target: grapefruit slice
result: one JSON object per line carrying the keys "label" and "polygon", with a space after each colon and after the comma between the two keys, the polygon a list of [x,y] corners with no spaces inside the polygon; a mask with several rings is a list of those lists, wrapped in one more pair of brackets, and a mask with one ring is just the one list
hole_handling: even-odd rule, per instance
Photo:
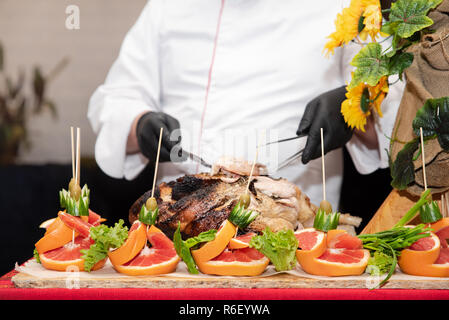
{"label": "grapefruit slice", "polygon": [[191,251],[192,256],[197,264],[200,262],[205,262],[210,260],[214,258],[220,254],[227,246],[230,241],[234,236],[236,232],[236,228],[229,220],[225,220],[220,227],[217,232],[214,240],[206,243],[198,249]]}
{"label": "grapefruit slice", "polygon": [[252,237],[256,235],[256,233],[252,232],[248,232],[248,233],[241,235],[237,237],[233,237],[230,241],[228,245],[228,248],[231,249],[240,249],[249,247],[249,243]]}
{"label": "grapefruit slice", "polygon": [[441,247],[446,248],[448,248],[449,230],[449,218],[443,218],[434,223],[430,224],[430,226],[434,231],[434,232],[439,238]]}
{"label": "grapefruit slice", "polygon": [[324,251],[326,246],[325,237],[325,233],[317,230],[313,228],[307,228],[296,232],[294,234],[298,241],[299,247],[303,253],[310,254],[313,252],[315,256],[321,255]]}
{"label": "grapefruit slice", "polygon": [[136,220],[133,224],[128,232],[128,237],[121,247],[109,252],[108,256],[111,262],[114,266],[118,266],[123,264],[129,261],[135,257],[144,247],[146,243],[147,239],[146,234],[146,226],[142,223],[140,221]]}
{"label": "grapefruit slice", "polygon": [[[429,237],[422,238],[413,243],[409,248],[402,250],[398,262],[401,269],[404,273],[420,276],[439,277],[449,277],[449,250],[447,246],[446,238],[443,239],[445,243],[446,247],[444,247],[440,240],[440,235],[431,232]],[[436,225],[435,230],[446,232],[444,224],[447,222],[440,222],[441,220],[431,225],[431,226]]]}
{"label": "grapefruit slice", "polygon": [[122,265],[114,265],[114,267],[118,272],[133,276],[144,275],[156,275],[170,273],[175,270],[181,258],[177,254],[172,241],[162,232],[155,227],[151,226],[147,233],[148,240],[152,246],[150,248],[145,244],[144,248],[132,259]]}
{"label": "grapefruit slice", "polygon": [[303,270],[310,274],[325,276],[335,276],[358,275],[362,274],[367,266],[370,255],[368,250],[362,249],[361,244],[356,237],[349,235],[343,230],[330,230],[328,234],[311,228],[299,231],[295,234],[298,240],[300,249],[296,253],[297,259]]}
{"label": "grapefruit slice", "polygon": [[74,216],[68,213],[61,211],[58,213],[58,217],[63,221],[65,225],[71,229],[73,229],[81,235],[86,238],[90,236],[90,227],[92,227],[92,225],[82,219],[82,218]]}
{"label": "grapefruit slice", "polygon": [[[57,218],[48,226],[45,234],[39,241],[34,244],[39,254],[55,249],[59,248],[63,246],[72,240],[73,235],[73,231],[63,223],[61,219]],[[78,235],[75,231],[75,237]]]}
{"label": "grapefruit slice", "polygon": [[255,249],[250,247],[246,248],[232,250],[226,249],[220,253],[220,254],[209,261],[198,261],[197,265],[200,271],[205,274],[229,276],[256,276],[263,273],[269,263],[269,259]]}
{"label": "grapefruit slice", "polygon": [[[84,259],[81,258],[82,254],[79,250],[85,249],[89,249],[94,242],[92,239],[78,236],[73,243],[71,241],[61,247],[39,254],[39,257],[42,264],[46,269],[58,271],[66,271],[68,267],[74,266],[78,268],[79,271],[84,271]],[[103,267],[107,259],[103,259],[96,264],[91,270],[97,270]]]}

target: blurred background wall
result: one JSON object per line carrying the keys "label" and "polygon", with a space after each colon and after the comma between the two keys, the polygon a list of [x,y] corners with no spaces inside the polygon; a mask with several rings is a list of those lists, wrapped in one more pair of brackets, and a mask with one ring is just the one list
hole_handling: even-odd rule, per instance
{"label": "blurred background wall", "polygon": [[[54,119],[48,111],[33,117],[29,123],[31,149],[27,151],[21,148],[18,159],[18,163],[64,163],[71,162],[69,126],[80,126],[82,133],[82,157],[93,156],[95,137],[86,118],[88,101],[96,87],[102,83],[111,65],[117,56],[125,34],[134,23],[147,0],[0,0],[0,39],[5,51],[5,71],[14,77],[20,68],[25,69],[27,77],[31,77],[32,66],[41,65],[44,75],[66,56],[69,60],[68,64],[56,78],[48,86],[48,97],[54,101],[57,108],[58,118]],[[77,5],[80,11],[80,29],[66,29],[67,14],[65,9],[71,5]]]}

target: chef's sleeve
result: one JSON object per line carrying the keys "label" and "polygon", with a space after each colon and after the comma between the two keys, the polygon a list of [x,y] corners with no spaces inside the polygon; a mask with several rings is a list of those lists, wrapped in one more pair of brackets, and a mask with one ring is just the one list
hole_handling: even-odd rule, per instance
{"label": "chef's sleeve", "polygon": [[108,73],[104,83],[96,89],[89,102],[88,113],[88,118],[94,131],[97,135],[95,150],[95,158],[100,168],[111,177],[133,179],[143,170],[148,161],[142,154],[126,154],[127,141],[131,126],[135,118],[140,114],[147,111],[159,111],[160,105],[159,59],[158,55],[161,12],[159,0],[151,0],[147,4],[136,22],[127,34],[122,44],[118,57]]}
{"label": "chef's sleeve", "polygon": [[[345,145],[358,172],[362,174],[370,174],[378,169],[387,168],[389,165],[388,153],[394,125],[400,103],[405,86],[405,82],[401,81],[397,81],[397,75],[389,79],[390,83],[397,82],[390,86],[389,91],[382,103],[381,108],[383,114],[382,118],[374,112],[375,122],[375,130],[378,141],[378,149],[369,149],[361,140],[358,136],[354,134],[350,141]],[[362,47],[356,43],[351,43],[343,48],[342,61],[342,76],[345,83],[349,83],[351,78],[351,72],[353,69],[350,64],[353,58]],[[385,41],[384,45],[390,45]]]}

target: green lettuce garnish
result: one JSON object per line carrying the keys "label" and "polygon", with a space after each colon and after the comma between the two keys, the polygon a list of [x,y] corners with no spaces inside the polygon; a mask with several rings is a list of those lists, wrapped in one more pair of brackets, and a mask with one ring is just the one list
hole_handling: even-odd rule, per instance
{"label": "green lettuce garnish", "polygon": [[40,259],[39,254],[36,248],[35,247],[33,254],[34,258],[35,258],[37,263],[41,263]]}
{"label": "green lettuce garnish", "polygon": [[123,226],[124,222],[121,218],[118,223],[115,223],[114,227],[109,227],[105,225],[100,225],[90,228],[90,234],[91,238],[96,242],[91,245],[89,249],[84,249],[80,251],[83,255],[82,257],[84,260],[84,267],[86,271],[90,272],[93,266],[98,262],[106,258],[109,251],[109,249],[119,248],[125,241],[128,237],[128,228],[125,226]]}
{"label": "green lettuce garnish", "polygon": [[180,228],[180,224],[178,221],[178,227],[174,234],[173,239],[174,246],[177,253],[180,258],[186,263],[189,273],[194,274],[198,274],[199,272],[190,250],[192,248],[203,242],[208,242],[214,240],[217,232],[217,230],[213,229],[200,233],[198,236],[190,238],[184,241],[181,236]]}
{"label": "green lettuce garnish", "polygon": [[293,269],[296,265],[296,251],[298,247],[298,242],[292,230],[283,230],[273,233],[268,227],[263,231],[263,235],[253,236],[250,242],[250,247],[257,249],[260,252],[270,259],[271,263],[275,266],[276,271],[285,271]]}

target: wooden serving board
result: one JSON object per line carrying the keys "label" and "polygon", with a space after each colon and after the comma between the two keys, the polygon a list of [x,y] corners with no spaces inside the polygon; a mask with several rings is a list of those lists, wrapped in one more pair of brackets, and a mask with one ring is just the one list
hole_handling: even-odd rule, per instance
{"label": "wooden serving board", "polygon": [[[155,276],[144,276],[124,278],[113,277],[98,279],[79,279],[79,288],[370,288],[372,284],[367,283],[367,277],[351,277],[351,279],[328,278],[324,279],[319,279],[299,277],[296,275],[282,273],[264,277],[236,277],[232,278],[218,277],[201,278],[185,277]],[[382,288],[407,289],[449,289],[449,279],[428,279],[422,280],[412,276],[411,279],[391,279]],[[11,279],[17,288],[67,288],[66,278],[49,278],[45,279],[39,278],[23,273],[19,273]]]}

